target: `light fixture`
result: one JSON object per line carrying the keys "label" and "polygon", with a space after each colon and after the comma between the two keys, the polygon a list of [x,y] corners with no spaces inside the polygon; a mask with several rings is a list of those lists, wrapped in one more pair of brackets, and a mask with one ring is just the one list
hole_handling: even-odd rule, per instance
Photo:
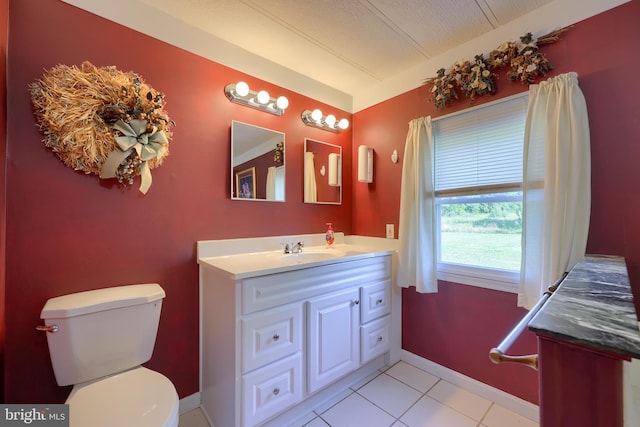
{"label": "light fixture", "polygon": [[258,109],[265,112],[280,116],[284,114],[289,102],[285,96],[281,96],[277,98],[273,98],[266,90],[261,90],[257,92],[251,90],[246,82],[239,82],[226,85],[224,89],[225,94],[230,101],[242,105]]}
{"label": "light fixture", "polygon": [[316,127],[333,132],[338,132],[347,129],[349,126],[349,120],[345,118],[338,121],[335,116],[331,114],[324,116],[321,110],[316,109],[314,110],[303,110],[301,117],[303,122],[307,125]]}

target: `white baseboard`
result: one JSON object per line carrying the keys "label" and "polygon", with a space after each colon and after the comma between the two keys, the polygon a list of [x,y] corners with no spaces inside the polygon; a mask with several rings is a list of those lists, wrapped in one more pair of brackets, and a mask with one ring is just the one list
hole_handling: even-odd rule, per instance
{"label": "white baseboard", "polygon": [[539,407],[536,405],[491,386],[450,369],[405,350],[401,350],[401,360],[406,362],[448,382],[496,403],[518,414],[535,422],[539,423]]}
{"label": "white baseboard", "polygon": [[199,392],[198,392],[179,400],[179,414],[182,415],[185,413],[200,407],[201,403],[201,397]]}

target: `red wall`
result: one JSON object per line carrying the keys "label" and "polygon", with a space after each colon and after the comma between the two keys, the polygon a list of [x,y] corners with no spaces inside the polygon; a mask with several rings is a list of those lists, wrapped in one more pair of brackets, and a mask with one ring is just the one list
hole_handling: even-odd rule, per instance
{"label": "red wall", "polygon": [[[10,0],[9,18],[7,203],[6,294],[6,401],[12,403],[63,402],[70,389],[57,387],[51,367],[45,335],[33,329],[40,323],[39,312],[48,298],[77,291],[133,283],[159,282],[166,292],[155,351],[148,366],[170,377],[182,398],[198,391],[198,268],[196,262],[196,240],[325,232],[325,222],[334,222],[336,230],[351,234],[351,185],[345,184],[345,201],[341,206],[303,204],[303,140],[307,137],[339,144],[347,154],[345,176],[351,175],[351,131],[334,134],[304,125],[299,116],[302,110],[318,108],[351,118],[348,113],[248,76],[55,0]],[[41,143],[42,136],[35,125],[27,86],[55,64],[78,64],[87,60],[98,66],[116,65],[120,70],[139,72],[146,82],[166,95],[166,109],[176,123],[168,157],[162,166],[153,170],[153,185],[145,197],[138,192],[139,181],[124,189],[113,180],[104,180],[69,169]],[[230,201],[230,120],[234,119],[286,133],[287,203]],[[285,115],[278,117],[228,102],[223,87],[242,78],[252,86],[288,96],[290,105]]]}
{"label": "red wall", "polygon": [[[640,101],[637,71],[640,67],[640,58],[637,54],[640,35],[637,19],[640,15],[640,2],[633,1],[574,25],[557,43],[545,46],[543,50],[555,68],[551,75],[576,71],[588,105],[591,135],[592,167],[592,199],[591,222],[587,252],[626,256],[637,305],[640,310],[640,177],[638,136],[640,132]],[[516,307],[516,295],[450,283],[441,283],[437,294],[420,295],[412,288],[403,291],[403,348],[421,356],[532,402],[537,402],[537,374],[526,367],[491,364],[487,352],[500,341],[526,312]],[[353,154],[354,162],[358,145],[366,144],[375,148],[374,184],[353,183],[353,233],[383,237],[385,223],[398,223],[402,161],[393,165],[389,157],[396,148],[402,160],[409,120],[428,115],[435,117],[469,107],[468,99],[461,100],[454,106],[437,111],[430,101],[428,87],[421,87],[354,114]],[[510,83],[503,72],[499,77],[497,95],[479,98],[476,104],[492,101],[528,89],[519,83]],[[513,354],[537,352],[535,337],[527,332],[513,348]]]}
{"label": "red wall", "polygon": [[0,0],[0,109],[0,385],[0,402],[4,402],[4,377],[5,333],[6,329],[5,318],[5,282],[6,256],[5,240],[6,234],[4,233],[6,220],[6,188],[5,186],[6,156],[6,66],[8,35],[8,0]]}

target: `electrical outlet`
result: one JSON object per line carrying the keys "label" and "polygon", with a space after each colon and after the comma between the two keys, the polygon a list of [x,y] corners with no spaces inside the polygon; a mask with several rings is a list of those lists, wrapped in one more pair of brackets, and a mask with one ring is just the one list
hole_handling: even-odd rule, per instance
{"label": "electrical outlet", "polygon": [[386,238],[393,239],[395,238],[394,224],[386,224]]}

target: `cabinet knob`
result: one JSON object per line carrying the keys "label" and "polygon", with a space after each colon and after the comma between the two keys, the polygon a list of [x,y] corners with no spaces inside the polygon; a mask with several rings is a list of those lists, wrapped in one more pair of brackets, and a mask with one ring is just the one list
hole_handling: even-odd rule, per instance
{"label": "cabinet knob", "polygon": [[383,300],[382,299],[378,299],[376,302],[377,306],[378,305],[383,303]]}
{"label": "cabinet knob", "polygon": [[382,342],[383,341],[383,337],[381,336],[379,336],[377,340],[378,342]]}
{"label": "cabinet knob", "polygon": [[279,338],[279,334],[276,333],[273,337],[274,342],[275,341],[278,341],[280,337]]}
{"label": "cabinet knob", "polygon": [[356,300],[353,301],[354,305],[359,305],[360,301],[356,299]]}
{"label": "cabinet knob", "polygon": [[275,388],[273,391],[273,394],[277,396],[279,394],[280,390],[279,388]]}

